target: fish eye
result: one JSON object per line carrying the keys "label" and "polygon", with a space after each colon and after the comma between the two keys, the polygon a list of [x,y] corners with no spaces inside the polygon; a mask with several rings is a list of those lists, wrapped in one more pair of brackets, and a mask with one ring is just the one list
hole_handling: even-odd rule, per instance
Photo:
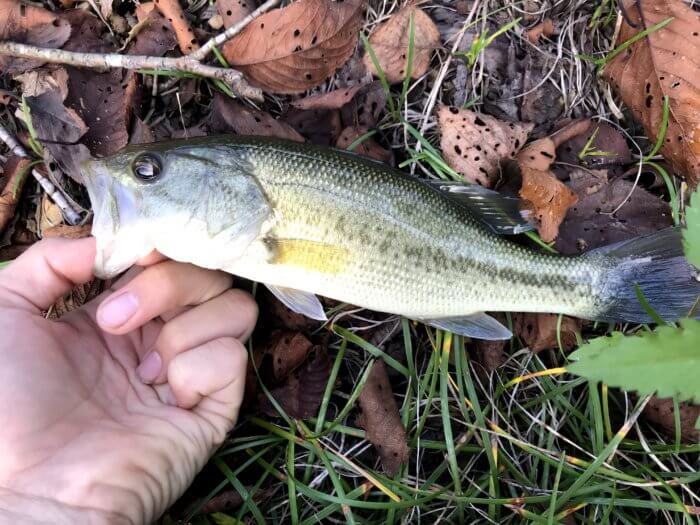
{"label": "fish eye", "polygon": [[132,164],[132,169],[134,176],[140,180],[148,182],[156,180],[160,175],[162,171],[162,165],[160,159],[153,154],[143,153],[135,158]]}

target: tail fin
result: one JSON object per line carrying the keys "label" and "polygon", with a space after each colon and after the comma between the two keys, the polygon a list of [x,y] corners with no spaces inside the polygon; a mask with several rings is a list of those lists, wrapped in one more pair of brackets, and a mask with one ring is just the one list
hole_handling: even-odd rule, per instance
{"label": "tail fin", "polygon": [[[638,285],[644,297],[655,312],[666,321],[672,322],[687,316],[700,296],[700,275],[684,255],[681,229],[672,227],[647,235],[592,251],[590,256],[603,256],[612,267],[605,284],[605,302],[604,311],[596,319],[603,321],[644,323],[653,322],[637,297],[635,285]],[[696,311],[694,317],[700,318],[700,312]]]}

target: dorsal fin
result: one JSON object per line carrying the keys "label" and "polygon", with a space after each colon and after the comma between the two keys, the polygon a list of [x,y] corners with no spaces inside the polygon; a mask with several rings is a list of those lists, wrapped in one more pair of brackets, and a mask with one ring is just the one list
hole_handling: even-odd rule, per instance
{"label": "dorsal fin", "polygon": [[445,193],[465,207],[477,218],[483,222],[498,234],[515,235],[536,229],[534,225],[528,220],[531,215],[524,201],[518,198],[506,196],[498,192],[473,184],[464,184],[460,182],[436,181],[428,181],[431,186]]}

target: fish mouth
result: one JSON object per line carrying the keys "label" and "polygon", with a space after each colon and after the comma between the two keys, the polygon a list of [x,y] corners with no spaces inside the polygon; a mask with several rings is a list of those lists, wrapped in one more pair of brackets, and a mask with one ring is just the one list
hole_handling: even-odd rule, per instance
{"label": "fish mouth", "polygon": [[115,180],[105,165],[98,160],[90,160],[83,163],[81,167],[84,181],[93,210],[93,219],[91,233],[96,240],[97,250],[92,272],[100,279],[111,279],[131,266],[141,257],[150,252],[151,248],[141,235],[133,235],[137,231],[135,201],[130,192]]}

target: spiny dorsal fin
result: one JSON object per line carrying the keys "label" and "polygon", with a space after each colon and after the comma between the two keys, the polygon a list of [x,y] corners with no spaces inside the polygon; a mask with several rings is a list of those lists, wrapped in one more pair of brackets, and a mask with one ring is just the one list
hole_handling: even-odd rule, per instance
{"label": "spiny dorsal fin", "polygon": [[451,197],[469,210],[474,216],[483,222],[498,234],[512,235],[527,232],[535,229],[535,225],[527,220],[532,215],[522,200],[515,197],[510,197],[475,184],[465,184],[458,182],[436,181],[429,181],[430,185],[439,190],[446,193]]}

